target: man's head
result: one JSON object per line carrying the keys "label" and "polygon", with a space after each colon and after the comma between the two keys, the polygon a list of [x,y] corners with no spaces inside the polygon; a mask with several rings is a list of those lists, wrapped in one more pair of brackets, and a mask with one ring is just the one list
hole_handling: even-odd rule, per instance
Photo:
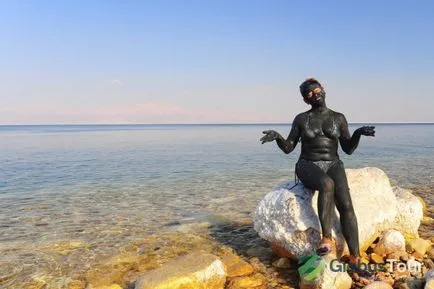
{"label": "man's head", "polygon": [[304,81],[300,86],[300,91],[302,95],[305,102],[311,105],[323,105],[325,101],[325,92],[322,86],[317,80],[313,78],[309,78]]}

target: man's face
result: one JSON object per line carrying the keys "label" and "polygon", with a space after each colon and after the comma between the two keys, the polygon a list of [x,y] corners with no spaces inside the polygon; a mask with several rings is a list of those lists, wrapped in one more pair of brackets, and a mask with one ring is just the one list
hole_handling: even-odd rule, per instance
{"label": "man's face", "polygon": [[316,84],[309,87],[309,91],[305,98],[307,103],[312,104],[323,105],[325,101],[325,92],[321,86]]}

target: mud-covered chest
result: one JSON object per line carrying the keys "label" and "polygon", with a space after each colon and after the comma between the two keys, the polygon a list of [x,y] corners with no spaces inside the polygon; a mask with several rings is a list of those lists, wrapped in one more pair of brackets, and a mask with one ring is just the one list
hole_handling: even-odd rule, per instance
{"label": "mud-covered chest", "polygon": [[302,133],[305,137],[310,138],[314,138],[318,136],[325,136],[331,138],[339,138],[340,135],[338,122],[334,115],[332,114],[317,115],[313,114],[308,114],[305,119],[304,124],[302,128],[303,132]]}

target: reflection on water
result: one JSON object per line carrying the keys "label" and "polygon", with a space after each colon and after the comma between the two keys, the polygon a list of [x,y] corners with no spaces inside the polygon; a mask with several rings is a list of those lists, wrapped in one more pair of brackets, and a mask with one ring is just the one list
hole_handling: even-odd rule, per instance
{"label": "reflection on water", "polygon": [[[96,263],[117,253],[131,242],[154,233],[172,229],[173,225],[200,221],[212,215],[237,220],[244,219],[264,194],[279,184],[294,178],[294,167],[300,148],[290,155],[285,155],[273,144],[260,145],[259,140],[263,129],[276,129],[286,136],[290,125],[187,126],[104,126],[0,127],[0,255],[0,286],[11,286],[15,288],[36,276],[52,276],[59,285],[63,279],[79,276]],[[363,138],[358,150],[351,156],[341,155],[347,168],[367,166],[381,167],[391,178],[393,184],[408,188],[415,188],[426,200],[429,206],[434,207],[433,199],[434,125],[378,125],[376,138]]]}

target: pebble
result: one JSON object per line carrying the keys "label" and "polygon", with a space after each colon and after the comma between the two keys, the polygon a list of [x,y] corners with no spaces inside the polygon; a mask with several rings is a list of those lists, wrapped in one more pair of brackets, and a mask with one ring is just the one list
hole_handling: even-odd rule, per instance
{"label": "pebble", "polygon": [[245,289],[252,288],[256,288],[263,285],[265,282],[265,278],[262,274],[258,273],[255,273],[254,275],[246,277],[237,277],[231,280],[228,287],[230,289],[242,289],[247,288]]}

